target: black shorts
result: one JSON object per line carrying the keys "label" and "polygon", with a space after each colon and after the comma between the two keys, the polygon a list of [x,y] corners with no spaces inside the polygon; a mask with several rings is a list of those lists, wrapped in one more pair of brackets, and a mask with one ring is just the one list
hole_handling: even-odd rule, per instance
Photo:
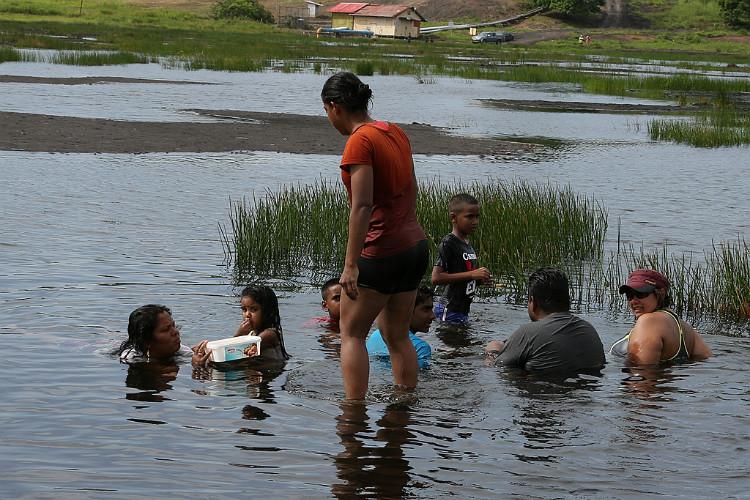
{"label": "black shorts", "polygon": [[397,254],[382,258],[369,258],[359,257],[358,262],[359,273],[358,286],[373,289],[382,294],[392,294],[416,290],[420,283],[428,266],[429,252],[427,240],[423,240],[410,248]]}

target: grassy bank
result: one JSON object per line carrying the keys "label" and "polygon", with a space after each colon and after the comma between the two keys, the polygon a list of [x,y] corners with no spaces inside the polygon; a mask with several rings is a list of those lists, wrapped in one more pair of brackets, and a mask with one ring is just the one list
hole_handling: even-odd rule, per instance
{"label": "grassy bank", "polygon": [[[523,183],[508,184],[499,182],[465,185],[449,185],[433,182],[421,186],[418,199],[417,214],[431,244],[432,259],[438,243],[451,229],[447,208],[450,197],[459,192],[470,192],[482,202],[482,218],[486,221],[471,238],[481,263],[498,276],[505,293],[516,295],[525,289],[525,274],[529,269],[548,263],[560,264],[594,258],[601,253],[606,227],[606,213],[596,201],[576,195],[571,189]],[[330,276],[339,272],[343,263],[347,236],[348,204],[342,187],[321,181],[315,185],[286,187],[277,192],[231,204],[230,225],[222,231],[227,256],[237,279],[241,281],[249,276],[260,277],[298,276],[308,274]]]}
{"label": "grassy bank", "polygon": [[[504,45],[500,47],[489,47],[485,44],[471,44],[466,33],[448,33],[435,37],[435,43],[408,43],[386,39],[318,39],[293,31],[252,22],[215,20],[208,17],[203,7],[190,11],[177,9],[145,7],[149,2],[130,3],[114,0],[84,0],[82,11],[80,0],[7,0],[0,5],[0,45],[32,48],[110,50],[185,60],[190,67],[242,71],[262,67],[275,60],[329,59],[339,65],[355,65],[358,60],[372,60],[376,71],[388,74],[442,74],[496,79],[492,71],[483,70],[482,61],[457,63],[448,61],[446,55],[485,59],[488,64],[531,61],[566,60],[579,61],[592,54],[617,56],[638,49],[648,58],[660,58],[659,50],[663,50],[665,58],[672,59],[683,49],[691,60],[714,60],[736,56],[737,61],[745,61],[746,44],[714,40],[708,36],[697,36],[694,47],[678,37],[672,41],[644,46],[640,38],[625,36],[621,39],[597,37],[591,46],[579,47],[573,38],[525,46]],[[411,58],[395,62],[392,54],[397,52]]]}

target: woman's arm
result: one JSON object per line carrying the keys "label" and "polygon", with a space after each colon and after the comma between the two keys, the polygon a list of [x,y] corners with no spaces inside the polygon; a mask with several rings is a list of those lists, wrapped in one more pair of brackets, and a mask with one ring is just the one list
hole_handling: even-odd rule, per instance
{"label": "woman's arm", "polygon": [[696,360],[701,360],[706,359],[712,356],[712,352],[709,346],[705,342],[700,333],[691,326],[684,323],[683,328],[684,330],[686,326],[691,331],[693,338],[693,347],[690,353],[691,359]]}
{"label": "woman's arm", "polygon": [[350,298],[354,299],[358,296],[357,281],[359,272],[357,262],[363,248],[373,207],[373,168],[368,165],[354,165],[349,167],[351,178],[351,189],[352,195],[348,229],[349,230],[344,268],[340,280],[343,289]]}
{"label": "woman's arm", "polygon": [[648,365],[656,365],[660,362],[663,349],[663,338],[664,320],[652,313],[642,315],[637,321],[629,337],[628,344],[628,362],[633,365],[643,366]]}

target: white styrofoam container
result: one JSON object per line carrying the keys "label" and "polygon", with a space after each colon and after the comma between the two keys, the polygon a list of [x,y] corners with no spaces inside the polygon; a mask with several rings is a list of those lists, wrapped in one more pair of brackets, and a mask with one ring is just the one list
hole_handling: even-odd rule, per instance
{"label": "white styrofoam container", "polygon": [[248,358],[244,353],[246,348],[254,344],[257,346],[256,351],[256,356],[260,354],[261,337],[253,335],[245,335],[243,336],[234,337],[208,342],[205,349],[211,353],[210,360],[216,362],[224,362]]}

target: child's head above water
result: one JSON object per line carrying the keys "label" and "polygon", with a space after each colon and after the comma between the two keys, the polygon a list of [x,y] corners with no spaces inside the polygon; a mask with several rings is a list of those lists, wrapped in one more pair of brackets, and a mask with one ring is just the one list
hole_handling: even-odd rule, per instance
{"label": "child's head above water", "polygon": [[244,288],[240,295],[240,305],[244,319],[250,322],[252,328],[257,334],[264,330],[271,328],[281,332],[281,323],[277,297],[271,288],[263,285],[251,285]]}
{"label": "child's head above water", "polygon": [[338,323],[340,318],[340,303],[342,288],[339,282],[339,278],[332,278],[327,281],[321,286],[322,306],[323,309],[328,312],[331,323]]}
{"label": "child's head above water", "polygon": [[128,327],[128,339],[123,342],[117,351],[120,355],[129,348],[145,356],[157,359],[170,357],[179,351],[181,343],[179,328],[175,325],[170,309],[163,305],[150,304],[139,307],[130,313]]}
{"label": "child's head above water", "polygon": [[259,335],[265,330],[271,329],[276,331],[278,336],[281,349],[285,357],[288,357],[284,344],[279,309],[278,304],[278,300],[274,292],[270,287],[263,285],[249,285],[243,289],[240,295],[240,305],[243,317],[243,325],[246,321],[249,325],[249,330],[254,331],[255,335]]}
{"label": "child's head above water", "polygon": [[480,212],[480,208],[479,201],[472,195],[465,193],[461,193],[452,197],[449,203],[449,214],[453,228],[454,234],[461,237],[465,237],[474,232],[479,222]]}
{"label": "child's head above water", "polygon": [[409,330],[413,332],[427,332],[435,317],[433,309],[433,299],[434,295],[432,290],[428,287],[423,285],[418,288],[415,303],[414,310],[410,322]]}

